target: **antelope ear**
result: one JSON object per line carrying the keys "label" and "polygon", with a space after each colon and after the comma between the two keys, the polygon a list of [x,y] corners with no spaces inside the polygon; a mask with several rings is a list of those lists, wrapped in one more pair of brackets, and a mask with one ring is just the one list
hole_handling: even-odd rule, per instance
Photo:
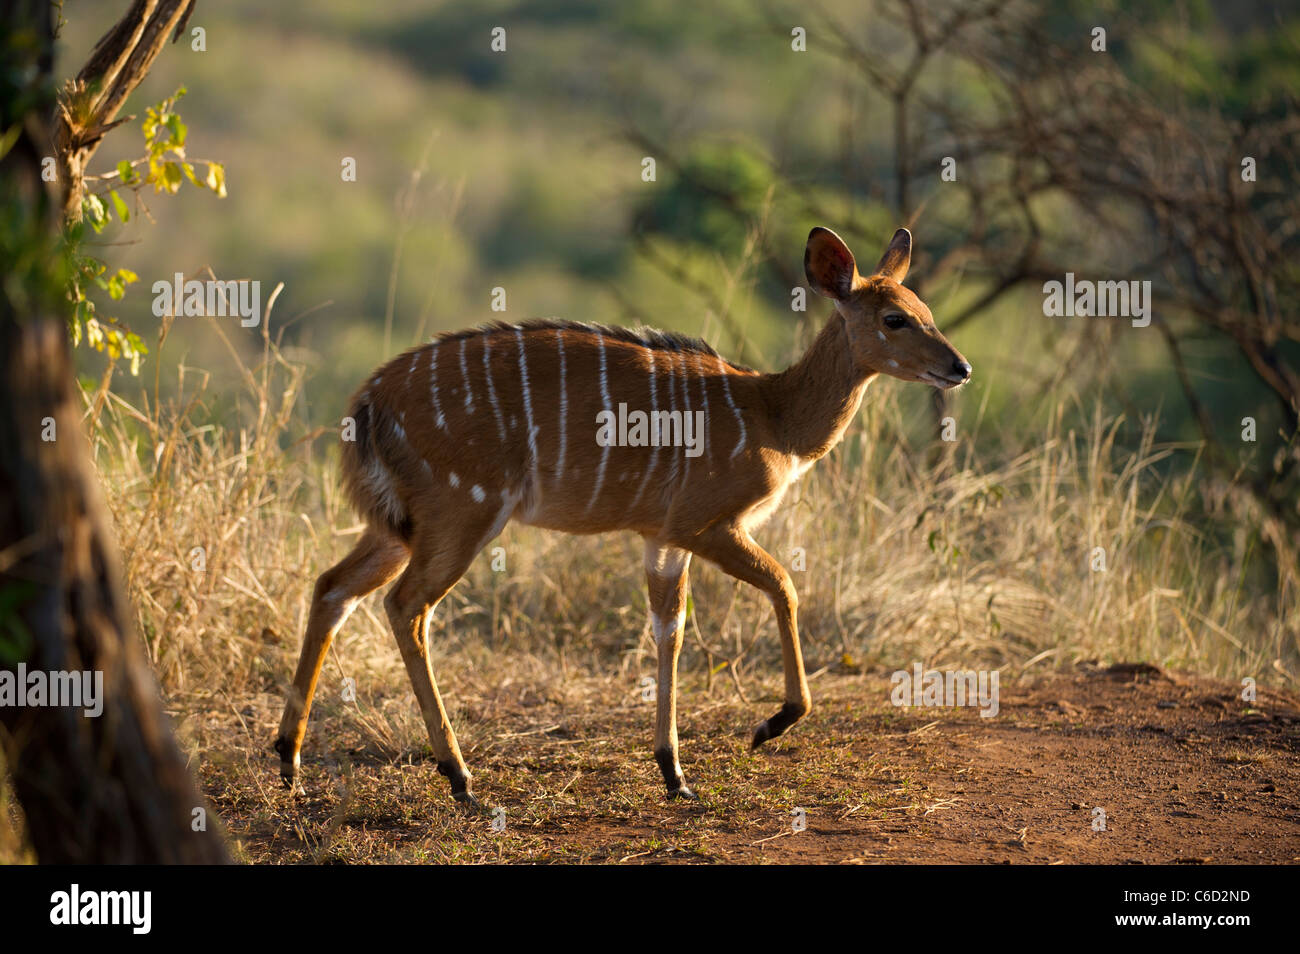
{"label": "antelope ear", "polygon": [[874,274],[888,278],[900,283],[905,279],[909,269],[912,243],[911,233],[905,228],[901,228],[896,231],[875,270]]}
{"label": "antelope ear", "polygon": [[845,243],[833,231],[819,226],[812,229],[807,240],[804,263],[806,277],[811,288],[818,294],[837,300],[843,300],[848,297],[858,276],[855,259]]}

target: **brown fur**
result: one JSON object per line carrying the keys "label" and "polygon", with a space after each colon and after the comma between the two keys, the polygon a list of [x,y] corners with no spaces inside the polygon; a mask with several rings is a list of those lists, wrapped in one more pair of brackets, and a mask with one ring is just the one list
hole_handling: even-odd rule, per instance
{"label": "brown fur", "polygon": [[[675,681],[691,553],[766,592],[775,607],[785,670],[785,706],[755,731],[754,745],[783,732],[812,708],[797,635],[795,590],[785,569],[751,539],[750,531],[773,510],[792,481],[835,446],[859,408],[868,382],[877,372],[951,387],[967,378],[970,368],[939,332],[926,305],[900,284],[910,262],[911,234],[899,229],[872,276],[862,277],[844,242],[827,229],[812,230],[804,264],[812,288],[836,300],[836,309],[804,357],[786,371],[766,375],[724,360],[705,343],[677,335],[556,321],[503,324],[444,336],[400,355],[377,370],[350,402],[356,440],[344,443],[343,476],[350,499],[370,528],[356,550],[318,580],[302,656],[279,734],[283,775],[292,782],[321,661],[330,641],[356,600],[393,577],[409,554],[408,566],[385,602],[439,762],[459,799],[471,800],[468,776],[428,663],[426,635],[429,614],[508,519],[579,534],[631,529],[645,537],[647,579],[660,654],[655,750],[671,794],[689,796],[676,758]],[[633,411],[706,412],[701,454],[692,458],[679,446],[600,446],[596,439],[598,415],[622,405]]]}

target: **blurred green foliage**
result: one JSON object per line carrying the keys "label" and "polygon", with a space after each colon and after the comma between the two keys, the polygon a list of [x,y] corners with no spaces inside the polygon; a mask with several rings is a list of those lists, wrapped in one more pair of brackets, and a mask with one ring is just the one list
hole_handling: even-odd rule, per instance
{"label": "blurred green foliage", "polygon": [[[112,302],[122,301],[129,286],[140,279],[137,273],[121,266],[113,270],[96,254],[86,253],[86,228],[99,236],[115,217],[122,225],[131,221],[130,207],[120,192],[136,193],[150,185],[155,193],[177,194],[185,180],[222,198],[226,197],[225,170],[220,162],[202,161],[205,171],[201,177],[195,163],[186,158],[185,143],[189,131],[176,109],[176,103],[187,91],[182,86],[174,94],[147,109],[141,128],[145,153],[135,160],[120,159],[114,170],[90,182],[82,198],[82,218],[65,229],[65,258],[68,275],[68,297],[74,307],[67,318],[74,347],[84,344],[116,361],[125,359],[132,375],[138,375],[148,348],[141,336],[114,316],[101,314],[91,293],[92,285],[107,293]],[[104,183],[96,192],[93,185]]]}
{"label": "blurred green foliage", "polygon": [[[806,54],[790,50],[790,27],[813,19],[800,4],[601,3],[596,0],[430,4],[417,0],[368,5],[329,0],[294,9],[234,0],[198,5],[195,23],[207,29],[207,52],[171,46],[133,99],[154,104],[184,82],[189,130],[160,121],[183,146],[221,157],[238,189],[225,203],[171,202],[150,210],[158,226],[117,229],[114,248],[100,251],[110,296],[134,272],[143,284],[210,266],[218,278],[286,283],[274,315],[293,356],[314,366],[304,411],[314,424],[334,420],[353,386],[386,356],[382,341],[391,301],[394,351],[430,334],[494,319],[545,315],[628,324],[642,322],[708,336],[720,350],[769,369],[790,359],[801,318],[819,323],[829,306],[812,295],[807,316],[791,315],[788,281],[802,277],[803,238],[812,224],[826,224],[849,238],[864,269],[874,263],[897,222],[890,183],[893,131],[886,97],[863,88],[860,75],[824,54],[829,38],[810,28]],[[1171,107],[1204,99],[1245,116],[1265,93],[1298,88],[1298,13],[1199,0],[1186,4],[1069,1],[1040,7],[1052,34],[1086,45],[1093,25],[1107,26],[1109,50],[1143,84],[1169,91]],[[1042,318],[1040,295],[1013,294],[953,336],[978,370],[964,400],[991,416],[1027,411],[1022,383],[1060,360],[1060,328]],[[1133,416],[1160,411],[1169,437],[1197,436],[1159,336],[1133,333],[1109,354],[1115,386],[1106,397]],[[1275,419],[1271,400],[1225,343],[1200,339],[1186,347],[1189,370],[1227,436],[1248,413],[1266,430]],[[783,279],[742,274],[723,323],[701,288],[716,290],[721,267],[735,268],[753,228],[766,216],[768,248],[789,266]],[[917,282],[970,211],[929,192],[914,228]],[[120,0],[95,0],[73,10],[61,39],[60,75],[69,75],[120,10]],[[236,380],[223,346],[202,323],[181,321],[171,329],[163,370],[180,359]],[[882,44],[897,34],[871,3],[830,0],[822,6],[856,34]],[[974,281],[924,289],[940,327],[982,291]],[[949,76],[938,70],[957,107],[974,111],[988,107],[992,95],[978,77]],[[123,323],[151,344],[158,330],[146,297],[129,295],[115,305]],[[98,158],[101,169],[135,158],[125,137],[110,137]],[[637,251],[646,239],[694,280],[687,284]],[[641,181],[645,142],[657,145],[657,182]],[[490,290],[500,285],[509,291],[509,315],[490,311]],[[507,52],[491,51],[491,30],[507,29]],[[188,175],[163,163],[161,181],[170,187]],[[912,388],[918,428],[929,395]],[[259,345],[252,330],[233,336],[251,354]],[[1105,236],[1085,235],[1077,241],[1104,254]],[[345,157],[356,160],[356,182],[339,175]],[[781,190],[779,181],[798,184],[800,197]]]}

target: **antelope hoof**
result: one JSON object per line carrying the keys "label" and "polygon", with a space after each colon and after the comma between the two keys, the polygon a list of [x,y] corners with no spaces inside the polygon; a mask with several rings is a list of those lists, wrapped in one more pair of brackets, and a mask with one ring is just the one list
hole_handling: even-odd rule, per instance
{"label": "antelope hoof", "polygon": [[757,727],[752,738],[751,749],[755,749],[767,741],[781,735],[809,712],[810,706],[804,703],[792,703],[786,702],[778,712]]}
{"label": "antelope hoof", "polygon": [[451,786],[453,798],[468,810],[481,813],[483,809],[480,801],[471,793],[471,777],[462,765],[452,760],[437,763],[437,771],[449,780]]}
{"label": "antelope hoof", "polygon": [[291,791],[295,789],[300,762],[297,754],[290,755],[290,746],[284,738],[278,738],[272,747],[280,755],[280,775],[283,786]]}
{"label": "antelope hoof", "polygon": [[484,814],[486,811],[479,799],[467,789],[462,791],[453,792],[453,798],[468,814]]}
{"label": "antelope hoof", "polygon": [[672,748],[662,748],[654,752],[655,759],[661,770],[667,789],[667,796],[669,800],[680,799],[696,800],[696,796],[685,783],[675,752]]}

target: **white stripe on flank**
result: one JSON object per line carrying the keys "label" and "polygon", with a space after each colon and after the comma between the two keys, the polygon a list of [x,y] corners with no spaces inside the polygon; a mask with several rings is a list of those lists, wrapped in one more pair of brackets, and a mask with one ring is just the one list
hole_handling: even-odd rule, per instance
{"label": "white stripe on flank", "polygon": [[472,414],[474,409],[473,406],[473,396],[469,378],[466,356],[466,350],[467,338],[461,338],[459,352],[459,358],[465,389],[465,404],[466,412]]}
{"label": "white stripe on flank", "polygon": [[455,472],[451,472],[449,476],[449,482],[452,488],[456,488],[459,487],[460,481],[459,476]]}
{"label": "white stripe on flank", "polygon": [[[656,467],[660,448],[656,443],[653,448],[649,466],[631,503],[627,509],[631,513],[640,500]],[[653,425],[654,415],[658,409],[654,350],[648,347],[647,352],[649,359],[649,376],[651,415],[649,420]]]}
{"label": "white stripe on flank", "polygon": [[746,445],[747,439],[747,433],[743,417],[732,396],[729,385],[727,372],[722,360],[719,356],[717,360],[724,393],[727,402],[735,416],[739,430],[739,438],[730,456],[734,459]]}
{"label": "white stripe on flank", "polygon": [[704,370],[702,357],[699,361],[699,377],[701,385],[703,419],[703,426],[697,439],[704,444],[704,448],[708,470],[712,469],[711,452],[711,445],[708,439],[708,434],[710,422],[709,405],[707,390],[708,380]]}
{"label": "white stripe on flank", "polygon": [[534,428],[529,377],[525,351],[524,337],[521,329],[516,325],[515,334],[517,339],[520,367],[520,376],[521,380],[532,475],[535,494],[539,494],[540,490],[538,478],[538,453],[536,437],[536,429]]}
{"label": "white stripe on flank", "polygon": [[485,493],[482,487],[476,484],[471,489],[471,495],[476,502],[482,502],[485,498]]}
{"label": "white stripe on flank", "polygon": [[560,362],[560,386],[559,419],[560,446],[556,468],[556,478],[557,482],[563,478],[567,443],[566,423],[567,415],[566,363],[564,347],[563,332],[560,328],[556,332]]}
{"label": "white stripe on flank", "polygon": [[437,356],[439,344],[435,342],[431,350],[430,371],[430,389],[433,408],[435,412],[435,422],[438,427],[447,430],[445,418],[441,408],[438,392],[437,375]]}
{"label": "white stripe on flank", "polygon": [[[600,387],[602,399],[602,407],[607,410],[611,410],[607,378],[606,347],[600,330],[592,329],[596,336],[600,347]],[[598,496],[602,486],[610,452],[610,446],[606,445],[602,450],[602,456],[597,471],[596,479],[592,495],[585,511],[590,512]]]}
{"label": "white stripe on flank", "polygon": [[[675,388],[675,359],[670,351],[667,356],[669,365],[667,386],[668,410],[670,414],[677,410]],[[666,484],[670,489],[675,485],[678,472],[678,460],[679,454],[675,451],[669,451],[669,471]],[[661,432],[660,436],[661,442],[664,436]],[[671,436],[670,426],[668,430]]]}
{"label": "white stripe on flank", "polygon": [[690,382],[690,373],[688,363],[688,356],[685,352],[681,354],[683,372],[682,379],[682,389],[685,408],[682,418],[682,433],[683,443],[681,453],[685,461],[684,480],[689,480],[689,474],[691,462],[691,458],[686,454],[685,435],[688,420],[693,420],[689,386]]}
{"label": "white stripe on flank", "polygon": [[497,398],[491,374],[489,359],[490,351],[490,332],[485,332],[483,336],[483,363],[489,399],[497,425],[501,442],[505,443],[506,435],[504,422]]}

